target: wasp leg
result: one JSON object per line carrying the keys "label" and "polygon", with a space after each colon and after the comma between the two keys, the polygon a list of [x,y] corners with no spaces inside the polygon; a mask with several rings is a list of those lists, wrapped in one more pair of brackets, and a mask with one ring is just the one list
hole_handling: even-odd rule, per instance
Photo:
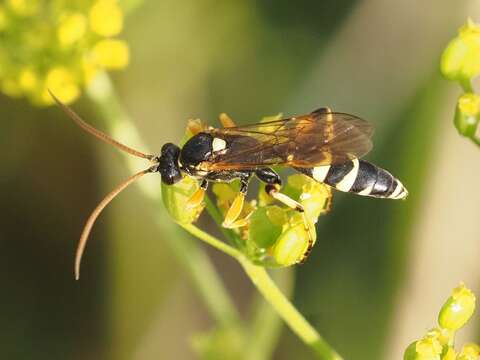
{"label": "wasp leg", "polygon": [[248,189],[248,183],[250,176],[248,173],[248,177],[242,178],[241,181],[241,186],[239,194],[235,198],[232,204],[228,210],[223,221],[222,226],[226,228],[236,228],[244,226],[248,224],[248,220],[251,213],[242,219],[238,219],[243,209],[245,201],[245,197]]}
{"label": "wasp leg", "polygon": [[235,127],[236,125],[234,121],[225,113],[221,113],[219,116],[219,121],[221,122],[222,126],[226,128],[231,127]]}
{"label": "wasp leg", "polygon": [[276,172],[269,168],[263,168],[255,171],[256,176],[262,181],[266,183],[265,191],[273,198],[291,208],[297,211],[302,214],[305,230],[308,235],[308,245],[306,250],[302,257],[298,262],[300,263],[304,263],[313,248],[315,236],[307,218],[305,214],[305,211],[303,206],[295,200],[280,192],[281,186],[281,180],[279,176]]}
{"label": "wasp leg", "polygon": [[203,179],[200,185],[200,186],[195,192],[188,200],[186,204],[187,209],[191,209],[196,207],[200,205],[202,203],[205,196],[206,191],[208,187],[208,181]]}

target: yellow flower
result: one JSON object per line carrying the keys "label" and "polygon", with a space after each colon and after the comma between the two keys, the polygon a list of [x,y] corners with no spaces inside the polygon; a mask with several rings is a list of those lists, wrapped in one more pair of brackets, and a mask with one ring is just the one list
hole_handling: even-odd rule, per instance
{"label": "yellow flower", "polygon": [[480,346],[476,344],[471,343],[463,346],[461,353],[459,355],[458,359],[461,360],[478,360],[480,357]]}
{"label": "yellow flower", "polygon": [[127,66],[129,61],[129,52],[128,45],[124,41],[118,40],[107,40],[109,39],[98,42],[94,47],[93,52],[95,60],[98,64],[106,69],[113,69],[111,70],[121,69]]}
{"label": "yellow flower", "polygon": [[439,325],[443,328],[453,330],[457,330],[460,328],[469,320],[473,313],[475,308],[475,296],[471,290],[465,287],[465,286],[462,282],[460,286],[454,289],[451,296],[447,300],[440,311],[438,319]]}
{"label": "yellow flower", "polygon": [[5,12],[5,10],[1,5],[0,8],[0,32],[6,29],[8,25],[8,20],[7,16]]}
{"label": "yellow flower", "polygon": [[79,40],[83,37],[86,32],[87,26],[87,19],[83,14],[79,13],[72,13],[64,16],[61,21],[57,30],[57,34],[59,41],[62,46],[67,46],[71,45]]}
{"label": "yellow flower", "polygon": [[25,92],[30,93],[28,92],[32,92],[37,89],[38,85],[38,78],[36,73],[30,68],[25,68],[20,71],[18,82],[19,87]]}
{"label": "yellow flower", "polygon": [[73,74],[67,69],[63,67],[57,67],[50,70],[47,74],[45,82],[45,87],[43,93],[43,99],[45,103],[54,102],[50,95],[48,94],[48,90],[55,94],[60,100],[67,104],[72,102],[80,95],[80,90],[78,86],[75,78]]}
{"label": "yellow flower", "polygon": [[479,120],[480,120],[480,96],[476,94],[472,93],[464,93],[458,100],[457,105],[455,113],[454,122],[455,126],[461,135],[468,137],[472,137],[475,136]]}
{"label": "yellow flower", "polygon": [[32,15],[38,10],[39,4],[38,0],[8,0],[7,3],[12,11],[21,16],[30,16]]}
{"label": "yellow flower", "polygon": [[114,36],[120,33],[123,27],[123,13],[115,0],[99,0],[92,6],[89,16],[91,29],[98,34],[105,37]]}
{"label": "yellow flower", "polygon": [[440,68],[442,73],[447,79],[459,81],[469,80],[480,73],[480,26],[476,24],[470,19],[468,19],[467,23],[459,29],[459,35],[450,42],[442,55]]}
{"label": "yellow flower", "polygon": [[126,42],[111,37],[119,34],[123,26],[123,14],[116,0],[79,0],[73,1],[33,0],[5,0],[0,7],[0,33],[2,37],[2,46],[0,46],[0,91],[11,97],[25,96],[35,105],[43,106],[54,104],[47,90],[51,89],[59,98],[66,102],[72,102],[80,96],[81,89],[90,83],[100,70],[115,70],[125,68],[129,61],[129,51]]}
{"label": "yellow flower", "polygon": [[478,116],[480,113],[480,96],[476,94],[472,93],[466,93],[461,96],[458,101],[458,107],[460,111],[464,114],[468,116]]}

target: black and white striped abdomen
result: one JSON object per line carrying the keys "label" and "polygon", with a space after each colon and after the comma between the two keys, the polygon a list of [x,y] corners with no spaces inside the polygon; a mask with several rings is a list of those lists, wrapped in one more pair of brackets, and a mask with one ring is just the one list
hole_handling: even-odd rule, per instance
{"label": "black and white striped abdomen", "polygon": [[296,168],[296,170],[301,172],[319,182],[324,183],[341,191],[354,193],[360,195],[380,198],[401,199],[406,198],[408,194],[407,190],[400,181],[387,171],[363,160],[354,159],[345,163],[341,164],[320,166],[312,168]]}

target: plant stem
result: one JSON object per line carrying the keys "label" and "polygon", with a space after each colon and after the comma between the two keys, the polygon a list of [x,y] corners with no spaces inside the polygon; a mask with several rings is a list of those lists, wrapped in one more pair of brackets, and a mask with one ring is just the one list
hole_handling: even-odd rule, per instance
{"label": "plant stem", "polygon": [[468,79],[464,79],[466,80],[460,81],[460,84],[465,93],[470,93],[474,92],[472,84],[470,80]]}
{"label": "plant stem", "polygon": [[[176,229],[173,223],[158,221],[159,228],[165,234],[164,239],[173,250],[180,264],[187,269],[195,287],[205,303],[209,311],[216,321],[224,325],[234,325],[238,327],[240,317],[221,280],[208,257],[196,241],[182,236]],[[113,137],[143,151],[147,149],[133,123],[120,104],[110,79],[107,74],[101,72],[86,91],[104,121],[106,122]],[[158,205],[161,196],[159,183],[153,179],[146,178],[137,183],[146,198]],[[124,159],[132,172],[139,168],[135,158],[125,155]],[[161,213],[156,217],[165,219],[167,216],[162,206],[156,206]]]}
{"label": "plant stem", "polygon": [[[245,351],[244,358],[251,360],[256,360],[271,359],[277,343],[282,331],[283,324],[277,312],[272,307],[263,297],[259,296],[254,303],[250,327],[248,332],[249,336],[247,340],[248,346]],[[274,270],[270,274],[277,285],[288,299],[291,295],[294,285],[294,279],[295,277],[294,270],[291,266],[290,268]]]}
{"label": "plant stem", "polygon": [[314,352],[320,359],[337,360],[342,360],[341,356],[328,344],[303,316],[283,294],[269,276],[265,268],[253,264],[248,260],[244,258],[239,261],[253,283],[264,297],[273,307],[294,333],[305,343],[311,347]]}
{"label": "plant stem", "polygon": [[264,267],[259,266],[254,264],[248,259],[238,250],[228,245],[193,225],[190,224],[186,225],[180,225],[186,230],[196,237],[223,252],[237,259],[253,283],[266,300],[275,310],[297,336],[305,343],[310,346],[319,359],[332,360],[341,360],[341,357],[320,335],[284,295],[270,277]]}

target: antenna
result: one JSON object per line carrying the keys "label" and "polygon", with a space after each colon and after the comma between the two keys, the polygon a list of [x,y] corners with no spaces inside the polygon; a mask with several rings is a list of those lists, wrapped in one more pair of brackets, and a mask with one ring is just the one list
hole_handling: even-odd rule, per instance
{"label": "antenna", "polygon": [[89,133],[106,143],[112,145],[125,152],[138,157],[146,159],[151,161],[156,159],[156,155],[145,154],[139,151],[129,147],[113,139],[109,136],[101,131],[95,128],[87,123],[72,109],[61,101],[48,89],[49,94],[50,94],[56,103],[76,124]]}
{"label": "antenna", "polygon": [[121,192],[127,187],[134,182],[144,175],[152,172],[156,171],[157,167],[156,165],[141,171],[133,175],[124,181],[120,184],[105,197],[97,206],[93,211],[87,221],[83,229],[77,248],[75,256],[75,266],[74,264],[75,279],[78,280],[80,276],[80,266],[82,257],[89,235],[94,224],[96,220],[105,207]]}

